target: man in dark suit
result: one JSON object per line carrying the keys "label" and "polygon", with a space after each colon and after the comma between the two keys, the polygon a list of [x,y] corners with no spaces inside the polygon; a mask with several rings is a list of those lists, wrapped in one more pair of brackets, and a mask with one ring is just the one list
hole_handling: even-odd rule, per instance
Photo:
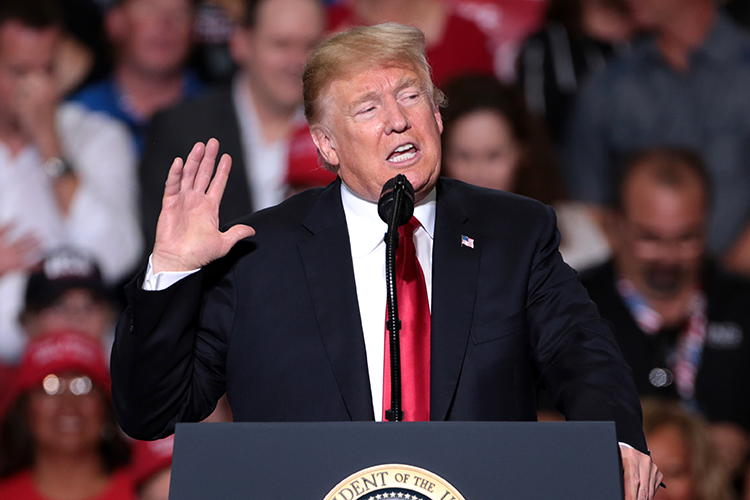
{"label": "man in dark suit", "polygon": [[294,129],[303,119],[300,75],[308,55],[321,38],[324,24],[323,8],[319,0],[246,0],[246,15],[241,25],[233,33],[230,42],[232,56],[239,69],[230,86],[220,87],[154,117],[147,132],[145,150],[140,169],[142,224],[148,248],[152,248],[168,168],[174,158],[183,155],[197,142],[215,136],[221,143],[223,150],[233,158],[234,168],[220,207],[220,219],[223,225],[250,212],[281,202],[286,191],[285,185],[288,141]]}
{"label": "man in dark suit", "polygon": [[380,420],[382,416],[385,304],[383,223],[376,213],[382,184],[400,172],[414,185],[416,228],[412,238],[430,302],[429,385],[428,415],[431,420],[535,420],[535,387],[541,382],[569,419],[614,420],[621,443],[627,499],[650,499],[662,477],[646,453],[635,387],[612,334],[557,251],[558,239],[553,211],[532,200],[439,178],[441,121],[438,108],[443,96],[432,84],[424,54],[424,35],[414,28],[389,24],[352,29],[325,42],[310,59],[304,75],[306,116],[322,159],[340,178],[328,187],[304,192],[271,209],[255,213],[220,233],[216,213],[232,160],[223,156],[211,181],[219,143],[196,144],[184,164],[177,158],[170,169],[154,248],[145,276],[128,285],[129,307],[119,325],[112,360],[114,402],[124,431],[141,438],[156,438],[172,432],[175,422],[197,420],[208,414],[225,387],[236,421]]}
{"label": "man in dark suit", "polygon": [[680,400],[701,413],[711,422],[713,437],[717,439],[718,449],[735,470],[743,465],[748,449],[750,422],[750,340],[750,281],[727,273],[706,255],[706,230],[710,201],[709,175],[699,156],[687,150],[660,147],[647,149],[633,155],[624,165],[615,212],[617,242],[613,260],[583,273],[582,281],[603,317],[615,325],[616,338],[624,357],[631,367],[639,394]]}

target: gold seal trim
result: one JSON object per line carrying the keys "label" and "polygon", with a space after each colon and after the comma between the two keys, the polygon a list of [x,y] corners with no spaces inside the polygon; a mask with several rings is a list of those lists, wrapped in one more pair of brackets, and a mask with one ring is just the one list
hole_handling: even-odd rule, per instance
{"label": "gold seal trim", "polygon": [[413,466],[401,464],[385,464],[367,468],[352,474],[337,485],[322,500],[465,500],[463,496],[447,481],[428,470]]}

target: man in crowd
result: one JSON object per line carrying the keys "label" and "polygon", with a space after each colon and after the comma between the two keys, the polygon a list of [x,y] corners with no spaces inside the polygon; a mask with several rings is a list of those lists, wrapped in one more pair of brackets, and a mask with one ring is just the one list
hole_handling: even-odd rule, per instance
{"label": "man in crowd", "polygon": [[405,420],[534,420],[536,412],[535,384],[542,382],[569,419],[615,420],[624,462],[626,498],[651,498],[662,476],[645,453],[637,393],[607,323],[600,319],[573,272],[560,258],[554,213],[536,201],[438,178],[441,162],[439,105],[444,97],[431,82],[423,34],[415,28],[390,24],[352,29],[329,39],[312,55],[303,76],[306,117],[323,160],[340,178],[329,186],[302,193],[273,208],[249,216],[223,233],[218,230],[218,208],[232,160],[224,155],[211,182],[219,147],[217,140],[196,144],[184,163],[176,158],[169,172],[154,247],[147,270],[127,287],[129,306],[119,324],[112,356],[113,396],[123,429],[135,437],[153,439],[171,433],[177,421],[199,420],[207,416],[225,389],[236,421],[382,420],[389,403],[389,363],[385,363],[385,224],[378,216],[377,203],[383,184],[397,173],[405,174],[415,191],[415,216],[406,224],[397,266],[410,272],[397,274],[410,285],[399,289],[399,298],[410,297],[410,306],[401,305],[402,375]]}
{"label": "man in crowd", "polygon": [[95,262],[73,249],[67,248],[59,248],[48,254],[38,267],[29,276],[24,299],[24,307],[20,317],[21,322],[27,335],[34,337],[50,332],[66,330],[75,330],[93,337],[108,346],[111,341],[114,311],[111,296],[101,277],[101,273]]}
{"label": "man in crowd", "polygon": [[235,31],[231,40],[231,52],[240,69],[230,87],[223,88],[155,117],[147,135],[147,144],[141,167],[143,225],[147,241],[151,245],[161,205],[164,184],[171,161],[190,149],[195,142],[217,137],[227,153],[231,155],[235,164],[221,207],[220,220],[226,223],[252,211],[276,204],[284,198],[288,139],[296,122],[302,121],[302,92],[300,76],[309,52],[319,42],[324,26],[324,12],[318,0],[248,0],[244,24]]}
{"label": "man in crowd", "polygon": [[699,156],[682,149],[656,148],[637,153],[626,162],[617,201],[615,233],[620,237],[615,245],[613,260],[584,274],[583,282],[603,317],[614,324],[618,343],[625,358],[631,366],[639,393],[644,396],[659,396],[680,399],[701,412],[711,421],[722,452],[733,466],[741,465],[748,447],[746,431],[750,426],[750,343],[744,336],[750,334],[750,282],[724,273],[714,262],[706,258],[707,221],[711,199],[708,175]]}
{"label": "man in crowd", "polygon": [[113,73],[108,77],[83,89],[71,99],[93,110],[105,112],[126,123],[135,138],[139,154],[143,153],[146,126],[153,115],[158,111],[174,105],[183,99],[195,96],[203,88],[196,74],[185,69],[185,64],[190,51],[194,8],[194,0],[118,0],[106,15],[105,21],[107,33],[115,51],[115,63]]}
{"label": "man in crowd", "polygon": [[[564,170],[573,197],[601,208],[609,205],[615,195],[616,167],[629,152],[650,146],[664,144],[697,149],[703,157],[714,181],[716,197],[711,213],[708,246],[712,253],[721,257],[733,255],[735,244],[750,220],[750,170],[746,167],[750,152],[750,102],[750,37],[718,10],[713,0],[629,0],[635,17],[651,34],[634,45],[630,54],[614,61],[593,77],[582,91],[568,131]],[[750,270],[750,250],[742,252],[746,265]]]}
{"label": "man in crowd", "polygon": [[23,339],[17,317],[22,305],[26,270],[39,260],[39,251],[66,245],[82,249],[98,261],[106,283],[112,284],[131,271],[142,251],[136,204],[135,157],[130,137],[122,126],[104,115],[91,113],[76,104],[61,104],[55,78],[53,61],[60,36],[61,17],[55,0],[4,0],[0,5],[0,261],[0,328],[0,357],[11,361],[22,351]]}

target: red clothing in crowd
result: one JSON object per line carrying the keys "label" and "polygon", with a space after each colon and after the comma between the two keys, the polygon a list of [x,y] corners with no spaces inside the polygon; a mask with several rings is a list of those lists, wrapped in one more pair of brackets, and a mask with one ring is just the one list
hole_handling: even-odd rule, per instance
{"label": "red clothing in crowd", "polygon": [[[490,53],[488,38],[477,26],[474,22],[458,14],[451,8],[444,30],[442,38],[436,43],[429,44],[426,49],[426,54],[433,71],[433,79],[438,86],[446,83],[452,77],[469,72],[493,75],[493,59]],[[365,24],[348,4],[341,3],[330,6],[328,13],[328,30],[335,32],[342,31],[352,26]]]}
{"label": "red clothing in crowd", "polygon": [[[37,490],[32,474],[31,470],[24,470],[4,480],[0,481],[0,499],[5,500],[50,500]],[[108,483],[102,491],[97,495],[80,500],[136,500],[133,482],[130,474],[123,470],[112,473]]]}

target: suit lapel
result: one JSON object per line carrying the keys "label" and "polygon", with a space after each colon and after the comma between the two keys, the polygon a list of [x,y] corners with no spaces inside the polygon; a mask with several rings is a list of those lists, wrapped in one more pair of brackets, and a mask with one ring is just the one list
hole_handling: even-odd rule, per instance
{"label": "suit lapel", "polygon": [[312,234],[310,238],[298,244],[315,310],[323,343],[349,414],[352,420],[374,420],[364,340],[356,293],[351,292],[356,289],[347,227],[340,194],[340,181],[336,180],[323,191],[303,224]]}
{"label": "suit lapel", "polygon": [[433,262],[431,352],[431,420],[445,420],[456,389],[468,342],[476,294],[481,246],[481,241],[477,241],[474,249],[461,244],[462,235],[475,238],[469,218],[461,203],[453,185],[442,180],[438,185],[438,196],[433,254]]}

